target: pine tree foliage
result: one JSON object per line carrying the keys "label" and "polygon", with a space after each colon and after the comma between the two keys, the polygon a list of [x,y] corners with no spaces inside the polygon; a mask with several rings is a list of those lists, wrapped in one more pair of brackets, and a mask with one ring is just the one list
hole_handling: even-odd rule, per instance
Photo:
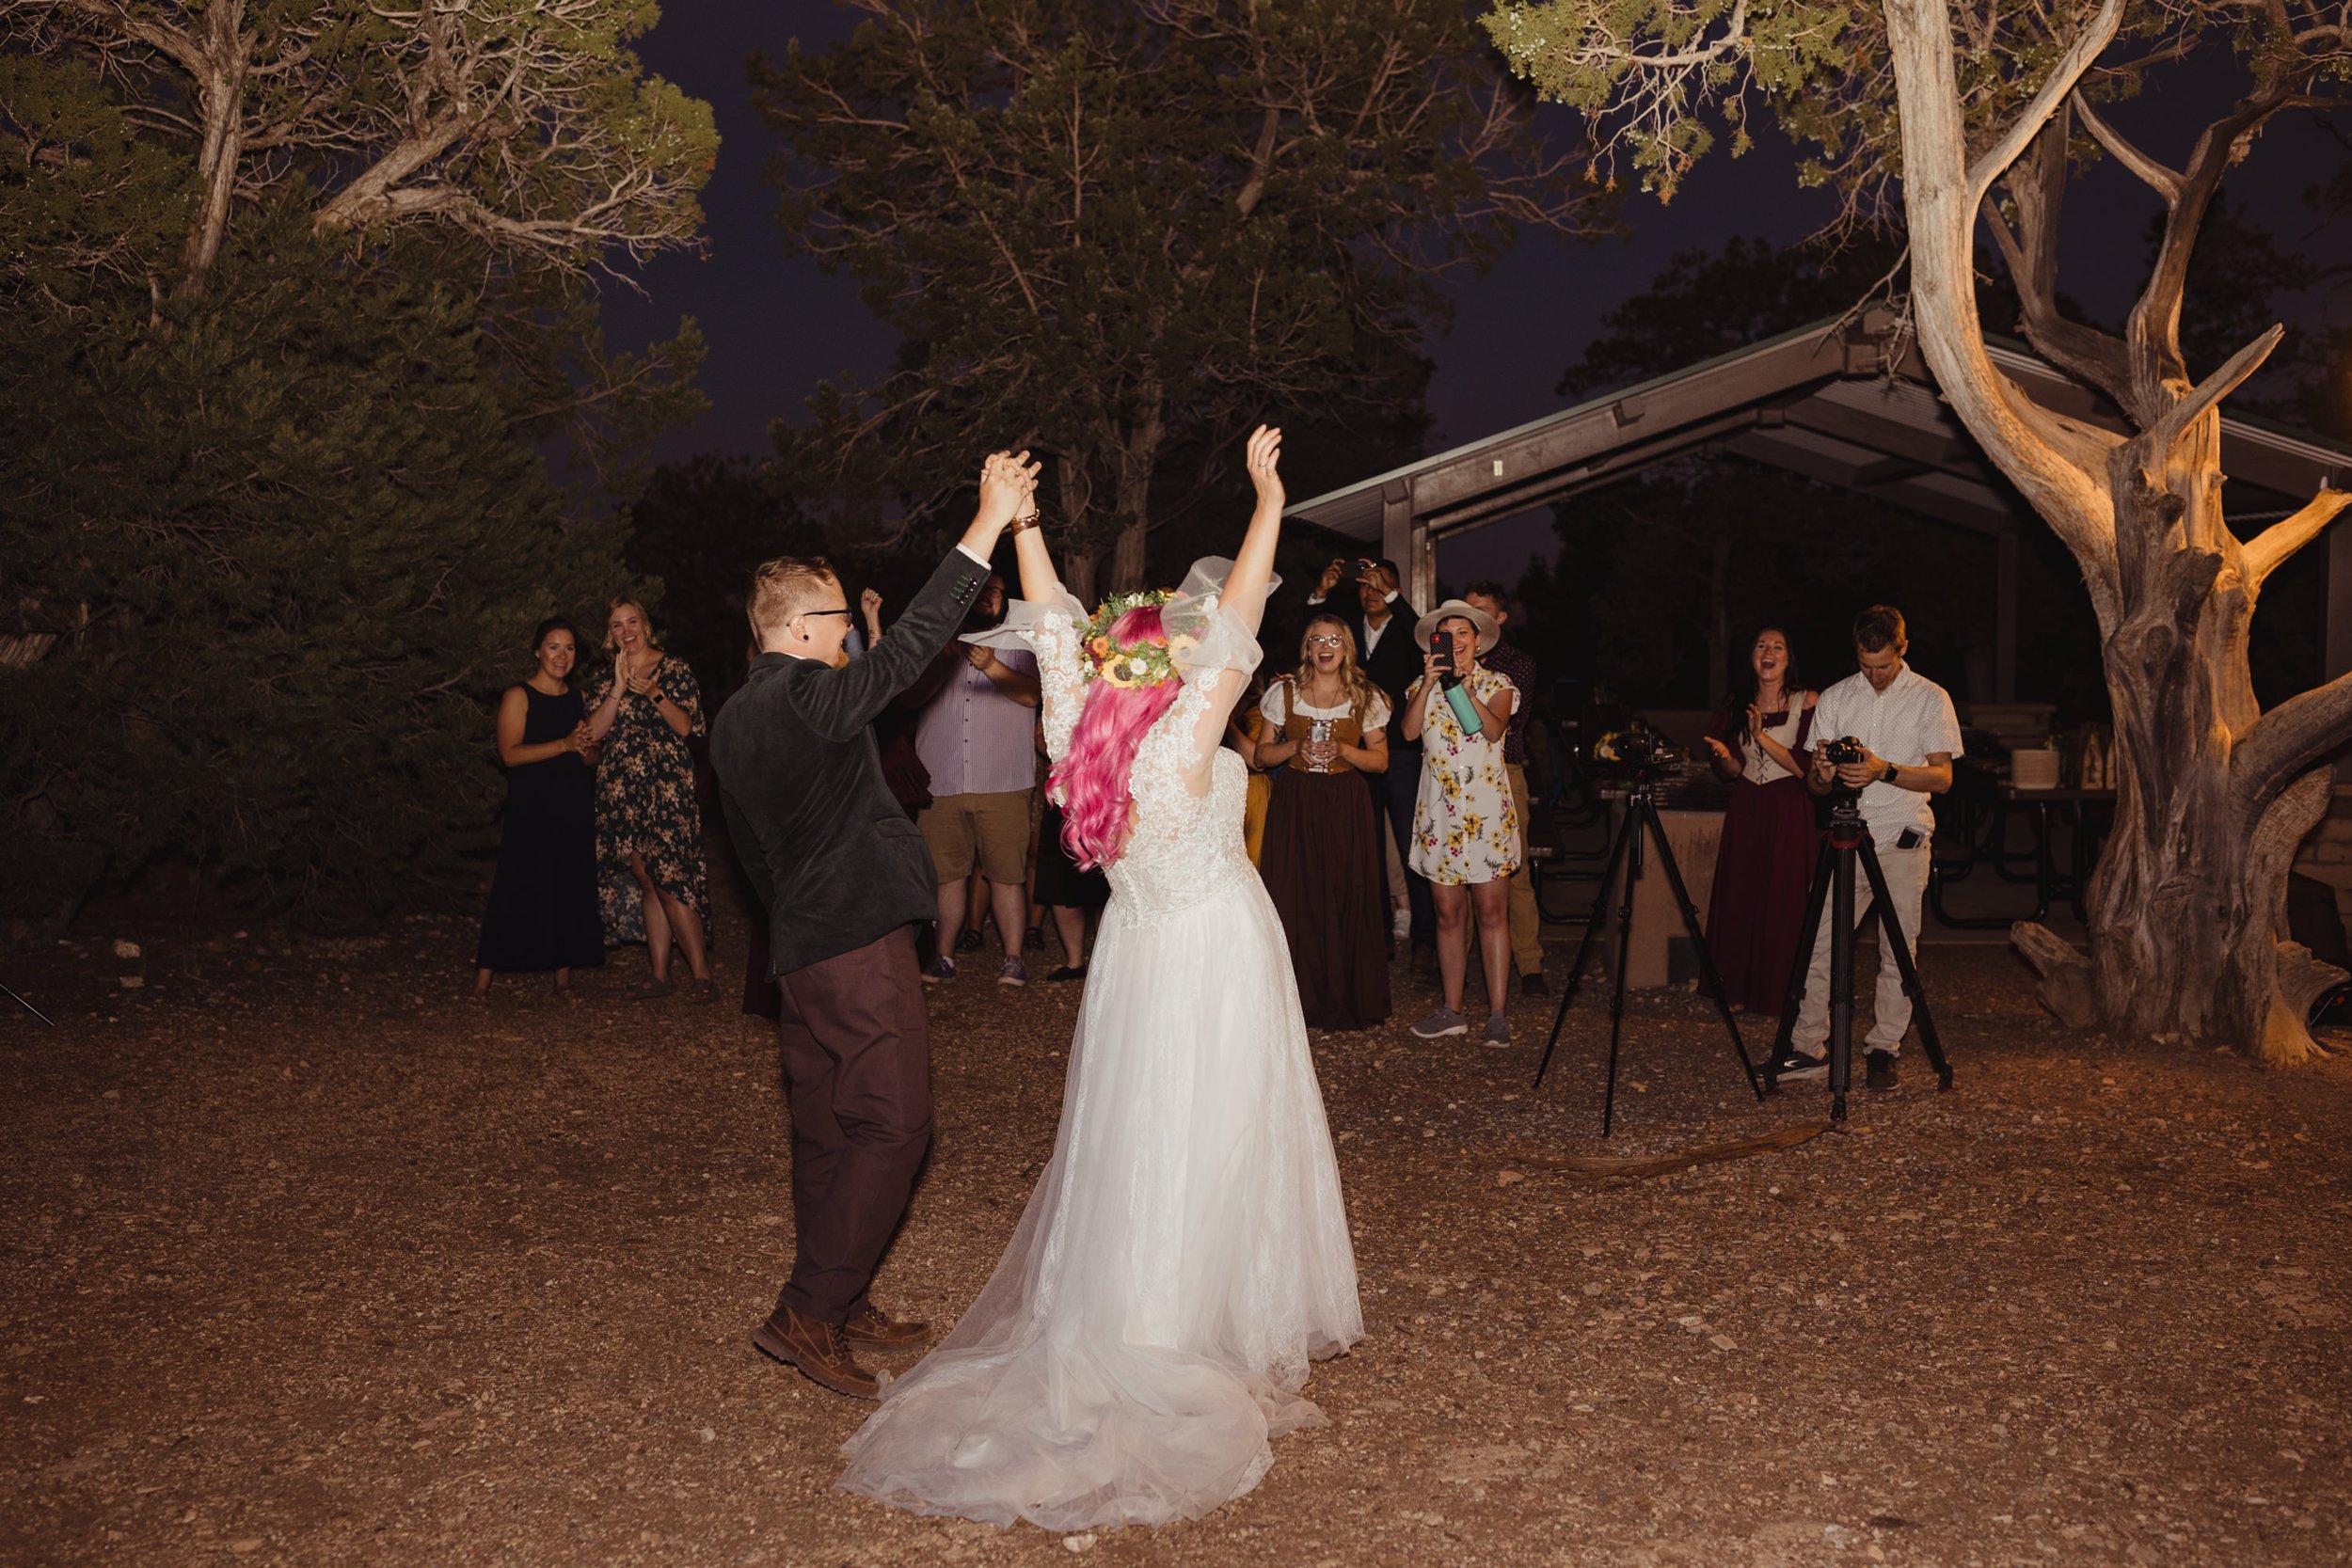
{"label": "pine tree foliage", "polygon": [[[911,345],[896,371],[871,387],[835,382],[818,395],[814,428],[792,444],[802,471],[824,473],[845,515],[930,516],[965,484],[976,454],[1015,439],[1052,455],[1047,499],[1076,543],[1115,544],[1110,580],[1132,587],[1144,572],[1147,530],[1168,515],[1168,470],[1182,467],[1179,498],[1213,482],[1242,430],[1260,417],[1314,410],[1377,428],[1416,399],[1424,335],[1443,313],[1432,279],[1451,267],[1483,263],[1523,227],[1583,234],[1605,221],[1606,204],[1534,130],[1525,95],[1487,63],[1466,14],[1449,0],[1296,0],[1238,8],[1210,0],[851,0],[866,19],[852,38],[826,52],[754,64],[758,99],[783,147],[775,167],[787,233],[812,255],[859,279],[867,304]],[[1078,550],[1073,573],[1090,577],[1090,553]]]}
{"label": "pine tree foliage", "polygon": [[[611,504],[558,486],[542,453],[567,441],[587,474],[623,484],[646,432],[695,406],[693,332],[648,355],[614,355],[601,342],[580,269],[502,243],[455,208],[348,228],[320,222],[322,197],[363,150],[333,136],[254,153],[213,231],[203,152],[180,122],[197,108],[151,71],[148,54],[49,40],[40,53],[0,53],[0,834],[8,860],[0,915],[56,919],[96,886],[169,861],[199,866],[239,900],[328,921],[473,890],[463,858],[490,843],[501,789],[488,733],[496,692],[530,672],[530,628],[548,612],[588,613],[625,577]],[[492,201],[499,185],[477,171],[464,179],[474,201]],[[246,128],[273,120],[256,86]],[[128,24],[162,11],[137,6],[115,13]],[[383,103],[388,77],[353,99]]]}

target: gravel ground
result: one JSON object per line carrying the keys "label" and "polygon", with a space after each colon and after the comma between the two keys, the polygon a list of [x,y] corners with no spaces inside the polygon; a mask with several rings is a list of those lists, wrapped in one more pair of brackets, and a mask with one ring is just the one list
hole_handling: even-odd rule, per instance
{"label": "gravel ground", "polygon": [[[2025,971],[2000,948],[1929,948],[1924,965],[1961,1080],[1945,1095],[1912,1053],[1896,1092],[1857,1098],[1850,1133],[1656,1179],[1577,1182],[1518,1156],[1599,1153],[1597,1087],[1608,1022],[1597,994],[1580,1002],[1546,1087],[1530,1092],[1534,1048],[1416,1043],[1400,1027],[1314,1042],[1358,1239],[1369,1338],[1310,1385],[1333,1424],[1286,1440],[1258,1490],[1193,1525],[1070,1537],[912,1518],[831,1490],[837,1446],[863,1411],[757,1356],[747,1343],[791,1257],[785,1110],[771,1037],[731,1007],[620,1002],[644,960],[627,954],[567,1009],[532,980],[505,981],[487,1008],[462,1000],[470,923],[415,919],[359,939],[117,930],[53,948],[0,950],[8,982],[44,1003],[60,1027],[0,1014],[9,1132],[0,1171],[0,1561],[793,1564],[1128,1562],[1298,1564],[2342,1563],[2351,1552],[2344,1280],[2352,1180],[2352,1069],[2270,1074],[2227,1053],[2069,1038],[2033,1007]],[[939,1141],[880,1291],[893,1309],[949,1322],[984,1280],[1051,1146],[1076,995],[1067,986],[1004,991],[974,973],[933,999]],[[1661,1152],[1820,1120],[1818,1089],[1749,1100],[1709,1012],[1685,992],[1633,997],[1615,1155]],[[1520,1039],[1540,1039],[1549,1010],[1520,1008]],[[1400,1012],[1424,1000],[1400,969]]]}

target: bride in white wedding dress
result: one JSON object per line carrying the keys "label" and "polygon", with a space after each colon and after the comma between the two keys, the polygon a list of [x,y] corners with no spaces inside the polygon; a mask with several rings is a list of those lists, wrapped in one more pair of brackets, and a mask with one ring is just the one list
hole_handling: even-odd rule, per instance
{"label": "bride in white wedding dress", "polygon": [[1248,448],[1258,503],[1237,559],[1199,562],[1177,595],[1114,601],[1093,619],[1061,586],[1037,529],[1017,532],[1024,596],[995,638],[1025,639],[1040,663],[1046,740],[1075,851],[1105,864],[1111,884],[1073,1044],[1056,1149],[992,1278],[951,1334],[901,1381],[850,1443],[841,1486],[913,1511],[1064,1530],[1197,1517],[1252,1488],[1273,1462],[1269,1439],[1325,1418],[1300,1392],[1311,1360],[1342,1353],[1363,1333],[1346,1214],[1283,931],[1243,846],[1246,768],[1218,740],[1259,653],[1257,641],[1282,509],[1278,432],[1260,428]]}

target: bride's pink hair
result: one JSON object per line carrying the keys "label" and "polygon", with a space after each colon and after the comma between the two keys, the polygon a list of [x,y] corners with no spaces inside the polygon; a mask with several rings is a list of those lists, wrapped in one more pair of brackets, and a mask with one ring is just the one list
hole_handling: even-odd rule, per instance
{"label": "bride's pink hair", "polygon": [[[1091,682],[1068,752],[1049,776],[1049,786],[1064,805],[1063,843],[1082,869],[1094,869],[1118,860],[1128,835],[1131,806],[1130,773],[1135,754],[1144,736],[1179,696],[1183,682],[1172,678],[1151,685],[1121,688],[1099,677]],[[1158,605],[1143,605],[1126,611],[1111,624],[1110,636],[1120,644],[1146,641],[1164,644],[1168,641]]]}

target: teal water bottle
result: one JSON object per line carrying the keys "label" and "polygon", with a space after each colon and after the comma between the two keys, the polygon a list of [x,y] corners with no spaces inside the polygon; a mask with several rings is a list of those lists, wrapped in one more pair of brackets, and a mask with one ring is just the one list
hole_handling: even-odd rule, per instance
{"label": "teal water bottle", "polygon": [[1474,734],[1483,730],[1483,722],[1473,703],[1454,667],[1452,640],[1440,629],[1431,633],[1431,652],[1438,661],[1440,685],[1452,711],[1466,734]]}

